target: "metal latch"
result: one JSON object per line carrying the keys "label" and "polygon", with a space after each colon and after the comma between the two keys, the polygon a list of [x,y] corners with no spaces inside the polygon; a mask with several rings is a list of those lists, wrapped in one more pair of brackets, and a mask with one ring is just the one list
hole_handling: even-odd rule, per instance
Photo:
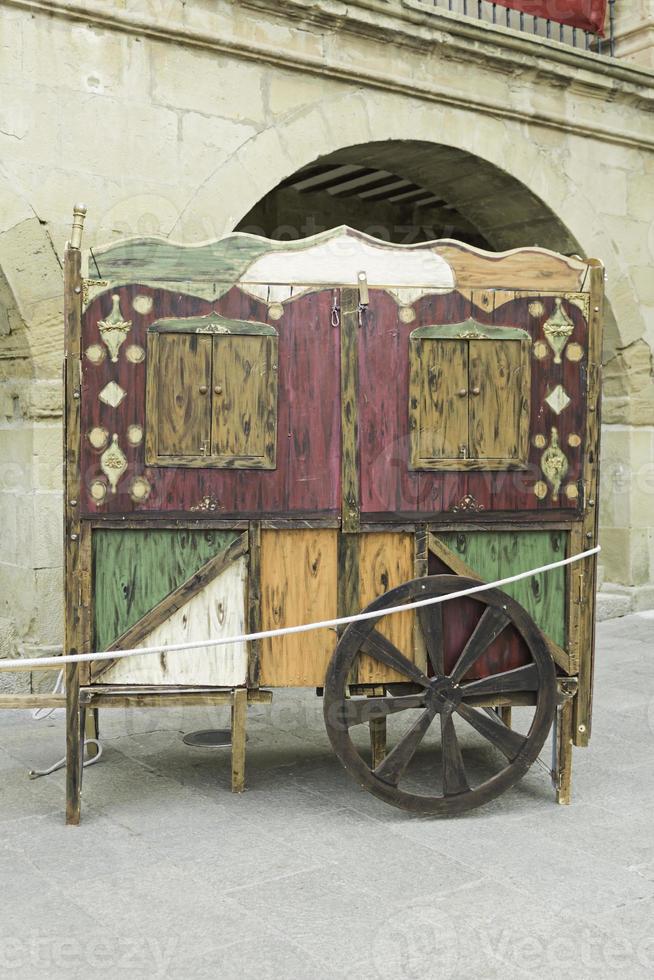
{"label": "metal latch", "polygon": [[367,279],[367,275],[365,271],[360,271],[357,276],[359,296],[358,312],[359,320],[359,326],[362,326],[362,314],[369,304],[369,295]]}
{"label": "metal latch", "polygon": [[468,448],[465,444],[461,444],[459,452],[460,458],[465,459],[467,458],[468,454]]}

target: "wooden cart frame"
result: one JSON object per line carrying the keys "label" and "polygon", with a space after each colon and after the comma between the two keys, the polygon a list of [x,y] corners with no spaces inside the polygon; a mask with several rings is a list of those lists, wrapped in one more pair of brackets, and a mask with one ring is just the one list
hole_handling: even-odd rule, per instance
{"label": "wooden cart frame", "polygon": [[[225,307],[238,292],[240,309],[250,309],[249,315],[233,319],[237,326],[214,329],[205,318],[204,326],[190,334],[190,342],[156,308],[158,333],[148,333],[148,348],[140,341],[131,348],[125,342],[131,323],[122,307],[128,295],[136,310],[138,296],[145,296],[141,309],[151,309],[159,290],[182,297],[197,268],[201,288],[208,296],[209,282],[203,263],[215,261],[219,250],[224,269],[231,257],[253,249],[249,269],[259,256],[270,256],[280,265],[284,245],[240,236],[193,250],[145,240],[111,246],[94,252],[90,264],[95,274],[83,275],[80,243],[83,209],[77,209],[73,236],[65,252],[65,602],[65,653],[73,654],[97,648],[99,637],[94,602],[99,583],[94,582],[94,544],[102,534],[168,530],[172,533],[212,532],[230,535],[229,542],[173,589],[110,644],[102,643],[107,650],[137,646],[192,596],[234,562],[243,562],[246,570],[244,625],[252,633],[271,625],[292,625],[284,617],[276,624],[262,614],[262,608],[270,609],[275,575],[284,576],[297,557],[284,558],[285,541],[299,542],[304,534],[305,559],[311,551],[311,536],[321,539],[314,549],[323,563],[334,563],[336,578],[327,589],[321,581],[316,594],[333,593],[326,603],[297,602],[291,618],[320,619],[326,608],[340,615],[352,615],[374,599],[380,609],[404,597],[419,597],[418,579],[428,583],[429,589],[456,591],[466,579],[493,579],[467,560],[466,535],[484,533],[485,541],[514,542],[526,534],[544,533],[552,541],[558,532],[559,557],[573,555],[592,547],[597,539],[597,502],[599,459],[601,332],[604,274],[600,262],[571,259],[538,249],[526,249],[498,256],[453,242],[432,243],[414,248],[416,259],[432,256],[453,272],[449,287],[426,282],[411,294],[404,280],[397,285],[362,271],[366,249],[379,249],[387,269],[392,268],[399,250],[345,229],[334,231],[354,244],[354,257],[349,259],[347,279],[339,268],[311,287],[290,268],[288,281],[297,285],[283,297],[279,279],[270,278],[264,300],[256,274],[250,287],[243,287],[244,276],[233,273],[231,286],[220,291],[222,306],[214,300],[210,316],[222,322],[230,313]],[[149,355],[148,376],[153,377],[155,355],[161,359],[161,331],[174,330],[178,350],[201,350],[203,358],[218,356],[205,353],[221,343],[221,337],[244,333],[265,349],[268,366],[266,404],[289,396],[283,377],[272,379],[271,371],[277,372],[277,333],[289,311],[303,303],[305,316],[328,319],[337,359],[338,427],[340,482],[337,507],[309,509],[244,505],[242,513],[228,508],[226,515],[209,492],[190,505],[183,494],[170,505],[154,506],[148,496],[152,472],[180,473],[176,467],[189,465],[182,480],[192,480],[202,473],[204,482],[192,486],[217,486],[228,480],[222,467],[227,445],[235,458],[250,451],[249,445],[230,444],[230,435],[221,447],[217,428],[221,423],[214,412],[211,430],[199,447],[203,455],[184,458],[184,439],[175,444],[176,435],[163,437],[164,450],[157,446],[150,415],[145,424],[150,426],[144,441],[142,421],[133,429],[144,443],[147,467],[162,467],[161,471],[135,466],[140,474],[130,480],[130,496],[113,493],[129,466],[125,431],[116,423],[116,435],[104,428],[96,446],[88,446],[92,413],[83,407],[99,397],[92,378],[98,362],[111,371],[130,356],[132,368]],[[567,342],[569,357],[564,362],[567,377],[578,364],[580,377],[575,429],[563,451],[558,446],[552,411],[562,412],[561,404],[576,397],[570,391],[552,389],[547,399],[554,409],[545,408],[538,418],[548,414],[548,425],[535,426],[533,410],[531,424],[522,393],[512,395],[518,416],[515,443],[507,442],[510,458],[494,457],[487,465],[462,443],[459,459],[447,458],[448,446],[436,445],[428,432],[425,443],[419,445],[414,431],[427,431],[418,418],[423,380],[428,393],[437,369],[422,367],[419,354],[414,357],[409,379],[408,427],[398,453],[407,459],[399,478],[410,481],[414,475],[428,485],[455,488],[446,506],[442,490],[440,510],[423,505],[375,510],[374,502],[362,498],[362,469],[369,465],[362,459],[364,439],[370,441],[371,424],[365,413],[373,395],[362,397],[362,337],[370,323],[383,322],[384,310],[396,308],[398,327],[384,336],[391,337],[409,327],[412,350],[429,343],[429,357],[464,359],[471,383],[474,359],[488,357],[484,329],[494,340],[506,336],[515,365],[529,363],[540,385],[548,378],[543,366],[558,364]],[[443,655],[433,655],[434,627],[423,617],[421,637],[414,621],[411,661],[414,676],[398,678],[393,642],[385,649],[378,630],[365,640],[361,626],[349,627],[342,636],[329,673],[327,667],[331,654],[318,656],[312,668],[296,667],[291,682],[301,686],[327,687],[325,702],[328,731],[338,755],[359,781],[390,802],[420,809],[402,800],[396,781],[374,777],[385,756],[386,716],[398,710],[399,701],[390,702],[389,698],[417,698],[422,710],[427,702],[441,717],[443,742],[450,736],[452,703],[445,712],[437,698],[445,698],[445,686],[452,696],[450,681],[434,693],[434,662],[440,657],[440,670],[444,670]],[[232,708],[232,789],[242,791],[244,784],[246,714],[249,703],[270,700],[272,687],[279,686],[271,674],[271,648],[258,640],[248,644],[245,673],[238,683],[213,685],[188,681],[163,684],[123,682],[120,673],[107,682],[106,665],[72,664],[66,665],[67,767],[67,822],[79,823],[84,733],[96,732],[99,708],[130,705],[227,704]],[[572,746],[586,746],[590,737],[593,675],[595,560],[590,558],[569,567],[562,580],[564,596],[559,607],[565,619],[565,640],[561,643],[537,629],[518,604],[509,598],[512,630],[523,630],[518,641],[530,647],[544,686],[542,716],[549,726],[556,713],[556,759],[552,774],[559,803],[570,801]],[[279,417],[263,419],[261,440],[243,465],[248,469],[259,452],[261,456],[254,466],[268,472],[286,465],[274,448],[293,435],[282,432],[283,408],[280,401]],[[492,482],[513,471],[527,474],[513,507],[486,506],[466,487],[480,484],[480,478]],[[362,695],[372,704],[370,710],[356,709],[369,722],[372,752],[369,763],[362,762],[349,739],[346,703],[358,704]],[[491,705],[504,728],[511,732],[511,706],[534,698],[510,692],[476,699],[476,705]],[[449,301],[451,311],[441,327],[422,327],[416,308],[432,296],[438,305]],[[523,319],[530,319],[530,335],[516,323],[504,333],[496,332],[511,304]],[[507,610],[505,595],[488,592],[478,596],[486,610]],[[107,371],[102,376],[107,403],[126,397],[119,381],[105,382]],[[451,791],[443,796],[457,797],[457,773],[444,764]],[[148,388],[146,414],[155,412],[156,378]],[[560,475],[576,465],[575,474],[564,495]],[[456,806],[431,805],[423,812],[458,812]],[[515,768],[525,771],[534,754],[524,752]],[[307,248],[320,247],[330,240],[329,234],[303,244]],[[397,379],[389,374],[377,380],[391,392]],[[471,424],[474,406],[462,410],[457,402],[456,411]],[[294,250],[300,255],[299,245],[286,246],[285,260],[292,263]],[[171,467],[161,453],[172,451],[179,454]],[[89,342],[97,335],[97,320],[102,315],[102,341]],[[395,535],[392,554],[383,554],[389,535]],[[526,555],[528,569],[543,555]],[[385,566],[375,584],[375,561]],[[539,461],[535,472],[527,460],[529,453]],[[95,461],[96,478],[89,470],[89,453]],[[171,300],[162,304],[178,310],[184,306]],[[569,458],[568,446],[576,448],[576,464]],[[352,671],[355,656],[361,655],[358,673]],[[522,505],[526,485],[530,495],[528,507]],[[389,473],[382,459],[377,476]],[[98,458],[106,478],[97,479]],[[93,328],[89,327],[89,311],[96,310]],[[214,374],[214,393],[223,387]],[[187,308],[183,308],[183,320],[193,319]],[[419,684],[430,685],[427,699]],[[466,389],[460,399],[474,398]],[[208,317],[206,302],[199,316]],[[511,749],[504,752],[511,766]],[[486,639],[491,643],[495,634],[491,631]],[[469,316],[456,317],[460,309]],[[550,324],[549,334],[540,327]],[[239,462],[229,472],[238,472]],[[325,648],[325,630],[320,641]],[[547,453],[554,459],[550,468]],[[287,575],[284,586],[291,589]],[[209,392],[214,402],[219,395]],[[207,452],[213,460],[202,459]]]}

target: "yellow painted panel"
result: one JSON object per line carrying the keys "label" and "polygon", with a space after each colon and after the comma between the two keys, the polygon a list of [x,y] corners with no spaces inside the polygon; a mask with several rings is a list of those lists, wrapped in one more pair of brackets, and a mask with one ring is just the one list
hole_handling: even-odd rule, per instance
{"label": "yellow painted panel", "polygon": [[[334,618],[337,614],[337,530],[297,530],[263,530],[261,537],[261,590],[262,630],[271,629]],[[326,629],[262,641],[260,682],[262,686],[322,686],[328,664],[337,641],[336,632]]]}
{"label": "yellow painted panel", "polygon": [[[359,595],[361,608],[389,590],[414,578],[414,559],[413,536],[409,534],[386,532],[378,533],[361,533],[359,543]],[[388,617],[380,624],[379,629],[409,660],[414,661],[414,612],[396,614]],[[359,659],[358,683],[374,683],[384,681],[406,681],[407,678],[387,668],[382,668],[372,657],[364,656]]]}

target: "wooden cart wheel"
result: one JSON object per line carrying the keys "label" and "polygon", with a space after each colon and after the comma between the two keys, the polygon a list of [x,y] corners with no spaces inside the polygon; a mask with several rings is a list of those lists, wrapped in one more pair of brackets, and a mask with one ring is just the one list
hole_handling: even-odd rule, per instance
{"label": "wooden cart wheel", "polygon": [[[413,580],[386,593],[366,607],[366,611],[380,611],[380,616],[348,625],[341,637],[329,666],[324,689],[324,716],[328,735],[338,758],[361,786],[388,803],[417,813],[444,816],[455,815],[487,803],[518,782],[537,758],[552,726],[556,703],[555,667],[543,636],[523,607],[498,589],[491,589],[468,598],[486,607],[449,673],[444,672],[443,618],[445,602],[416,610],[433,676],[428,676],[378,630],[384,609],[407,602],[449,594],[479,584],[474,580],[452,575],[439,575]],[[382,762],[373,769],[353,740],[351,729],[375,719],[399,715],[406,711],[417,715]],[[400,673],[414,688],[415,693],[374,697],[347,697],[352,670],[362,653]],[[509,625],[519,632],[532,660],[527,665],[475,680],[465,679],[484,652]],[[496,713],[474,705],[508,697],[520,702],[531,701],[536,706],[526,735],[507,727]],[[435,768],[436,754],[420,772],[420,792],[416,792],[416,776],[409,766],[437,715],[440,721],[440,773]],[[465,753],[483,752],[485,767],[490,755],[491,775],[477,782],[466,769]]]}

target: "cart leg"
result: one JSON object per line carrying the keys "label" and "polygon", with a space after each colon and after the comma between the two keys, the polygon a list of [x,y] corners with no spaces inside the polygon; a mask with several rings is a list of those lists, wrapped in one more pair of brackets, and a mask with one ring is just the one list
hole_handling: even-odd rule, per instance
{"label": "cart leg", "polygon": [[372,761],[372,768],[375,769],[384,759],[386,755],[386,739],[387,731],[386,718],[383,717],[370,720],[369,724]]}
{"label": "cart leg", "polygon": [[512,710],[510,704],[505,706],[500,706],[499,710],[499,714],[500,718],[505,725],[510,728],[512,719]]}
{"label": "cart leg", "polygon": [[232,724],[232,792],[237,793],[243,792],[245,785],[246,724],[247,716],[248,693],[246,688],[238,688],[234,690],[231,714]]}
{"label": "cart leg", "polygon": [[556,745],[556,767],[555,771],[556,783],[556,797],[558,803],[568,805],[571,801],[571,786],[574,725],[574,698],[566,698],[557,710],[557,719],[555,731]]}
{"label": "cart leg", "polygon": [[79,668],[77,663],[67,665],[66,673],[66,824],[71,825],[78,825],[80,821],[81,807],[81,780],[83,749],[82,719],[80,714],[79,693]]}

